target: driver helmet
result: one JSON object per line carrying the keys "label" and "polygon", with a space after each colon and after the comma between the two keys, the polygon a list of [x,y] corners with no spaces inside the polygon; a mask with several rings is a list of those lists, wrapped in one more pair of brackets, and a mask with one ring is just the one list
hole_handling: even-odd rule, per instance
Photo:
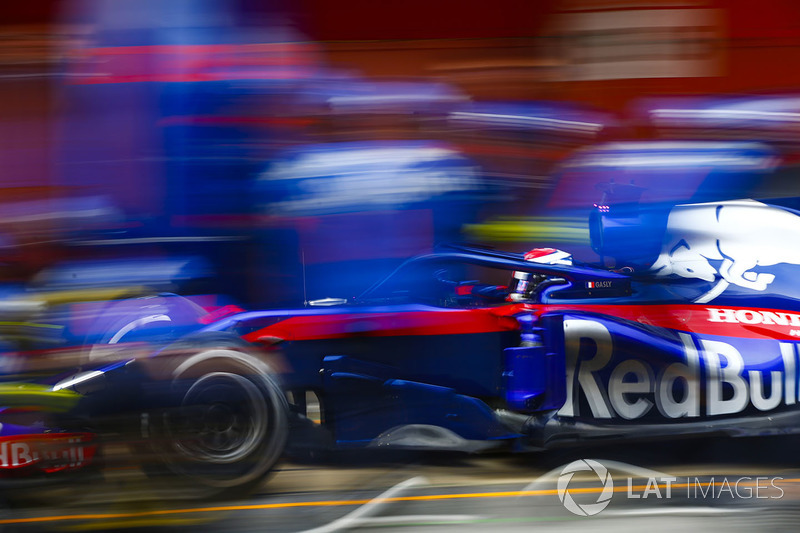
{"label": "driver helmet", "polygon": [[[509,300],[514,301],[521,301],[530,299],[536,287],[548,277],[543,274],[535,274],[527,272],[515,271],[509,287]],[[536,263],[556,265],[572,265],[572,255],[566,252],[553,248],[535,248],[524,254],[523,260]]]}

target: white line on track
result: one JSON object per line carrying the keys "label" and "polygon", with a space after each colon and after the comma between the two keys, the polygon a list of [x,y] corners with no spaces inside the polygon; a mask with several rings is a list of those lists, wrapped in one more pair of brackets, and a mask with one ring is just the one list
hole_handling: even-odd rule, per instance
{"label": "white line on track", "polygon": [[427,479],[421,476],[417,476],[406,480],[390,488],[377,497],[364,504],[346,515],[325,525],[305,531],[304,533],[331,533],[358,527],[364,518],[368,517],[375,514],[387,504],[387,500],[394,498],[410,488],[427,485]]}
{"label": "white line on track", "polygon": [[377,497],[364,504],[346,515],[326,525],[304,531],[303,533],[332,533],[369,525],[393,525],[417,522],[434,523],[447,523],[464,522],[483,518],[475,515],[406,515],[383,517],[377,517],[373,516],[387,504],[392,499],[397,497],[405,491],[411,488],[428,485],[427,478],[420,476],[405,480],[390,488]]}

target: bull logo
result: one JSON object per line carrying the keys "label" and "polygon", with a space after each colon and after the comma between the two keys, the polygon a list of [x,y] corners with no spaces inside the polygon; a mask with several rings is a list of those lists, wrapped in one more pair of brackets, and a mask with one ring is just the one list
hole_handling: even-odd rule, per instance
{"label": "bull logo", "polygon": [[[800,247],[793,245],[798,240],[788,236],[795,235],[800,236],[800,216],[789,211],[752,200],[731,201],[675,206],[669,213],[664,245],[659,256],[651,268],[659,276],[675,275],[685,278],[693,278],[711,282],[718,280],[712,289],[694,301],[698,303],[710,302],[731,285],[762,292],[776,279],[773,274],[756,272],[752,270],[758,266],[770,266],[782,263],[800,264]],[[718,269],[711,264],[709,260],[722,261]]]}

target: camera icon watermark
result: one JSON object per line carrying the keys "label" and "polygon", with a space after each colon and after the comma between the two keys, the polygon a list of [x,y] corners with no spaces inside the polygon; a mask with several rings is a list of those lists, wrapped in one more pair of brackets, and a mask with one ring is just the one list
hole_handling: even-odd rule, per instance
{"label": "camera icon watermark", "polygon": [[[592,516],[598,514],[608,506],[614,493],[614,486],[613,479],[607,468],[597,461],[589,459],[575,461],[569,464],[562,470],[557,482],[557,493],[560,500],[567,510],[577,515],[584,516]],[[592,471],[597,475],[602,485],[602,489],[594,503],[577,504],[569,490],[569,484],[575,473],[581,471]]]}

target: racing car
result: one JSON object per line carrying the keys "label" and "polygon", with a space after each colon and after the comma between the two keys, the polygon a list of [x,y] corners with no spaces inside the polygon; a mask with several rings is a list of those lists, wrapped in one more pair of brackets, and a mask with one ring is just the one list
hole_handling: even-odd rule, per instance
{"label": "racing car", "polygon": [[[158,462],[147,466],[148,473],[170,472],[226,494],[257,488],[289,446],[313,432],[325,434],[327,447],[350,448],[481,451],[490,449],[539,450],[576,442],[714,433],[736,436],[790,433],[798,430],[798,338],[800,334],[800,306],[793,272],[800,263],[800,253],[787,236],[800,229],[800,215],[790,209],[751,200],[682,204],[644,213],[625,205],[597,205],[590,221],[593,244],[603,261],[584,265],[558,249],[535,249],[525,254],[470,247],[450,247],[410,259],[358,297],[314,299],[302,308],[264,310],[218,315],[189,311],[192,307],[163,297],[123,300],[107,307],[107,334],[94,345],[81,368],[46,380],[52,394],[68,391],[80,397],[59,421],[64,432],[90,427],[102,437],[110,420],[116,431],[130,433],[134,449],[152,451]],[[637,246],[620,246],[620,238]]]}

